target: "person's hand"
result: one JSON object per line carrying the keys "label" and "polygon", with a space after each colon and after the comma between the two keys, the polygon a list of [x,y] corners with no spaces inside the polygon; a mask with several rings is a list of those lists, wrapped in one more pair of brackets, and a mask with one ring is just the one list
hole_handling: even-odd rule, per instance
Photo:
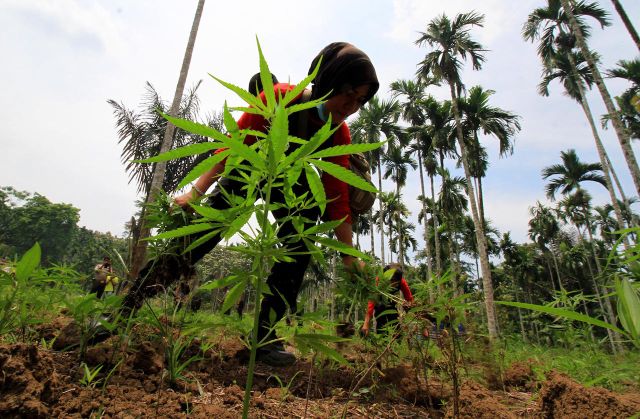
{"label": "person's hand", "polygon": [[367,324],[363,324],[362,329],[361,327],[361,332],[362,336],[366,336],[365,337],[369,335],[369,325]]}
{"label": "person's hand", "polygon": [[355,276],[361,274],[365,272],[366,264],[365,262],[361,260],[349,255],[345,255],[343,258],[343,263],[347,271],[350,275],[352,280]]}
{"label": "person's hand", "polygon": [[189,204],[199,198],[200,194],[194,189],[193,189],[185,193],[174,198],[174,202],[179,206],[184,209],[188,209],[190,208]]}

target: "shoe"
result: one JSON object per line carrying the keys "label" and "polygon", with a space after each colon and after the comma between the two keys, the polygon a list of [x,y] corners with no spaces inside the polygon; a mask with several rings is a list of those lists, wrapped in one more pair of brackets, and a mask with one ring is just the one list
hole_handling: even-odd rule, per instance
{"label": "shoe", "polygon": [[114,331],[110,331],[102,325],[99,324],[94,327],[92,336],[87,340],[87,345],[92,346],[102,342],[106,340],[113,335],[118,333]]}
{"label": "shoe", "polygon": [[295,355],[284,350],[284,345],[280,342],[274,342],[257,349],[257,360],[265,364],[272,366],[280,367],[293,365],[296,361]]}

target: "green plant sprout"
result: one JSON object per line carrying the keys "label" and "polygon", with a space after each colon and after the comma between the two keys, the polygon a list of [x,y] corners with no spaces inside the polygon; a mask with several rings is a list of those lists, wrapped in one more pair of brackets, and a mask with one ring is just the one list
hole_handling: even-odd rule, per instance
{"label": "green plant sprout", "polygon": [[104,365],[99,365],[91,370],[86,363],[82,363],[83,372],[83,376],[80,380],[80,384],[85,387],[95,388],[102,379],[95,379]]}

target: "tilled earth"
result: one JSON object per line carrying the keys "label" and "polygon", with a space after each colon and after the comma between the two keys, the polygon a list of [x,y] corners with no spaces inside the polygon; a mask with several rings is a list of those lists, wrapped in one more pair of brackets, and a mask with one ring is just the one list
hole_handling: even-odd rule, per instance
{"label": "tilled earth", "polygon": [[[151,340],[125,347],[115,337],[88,349],[84,359],[90,370],[103,365],[94,381],[88,385],[80,384],[85,373],[77,352],[53,350],[26,344],[0,345],[0,418],[138,418],[142,417],[181,418],[236,418],[241,415],[247,368],[247,352],[236,338],[221,339],[204,354],[204,359],[190,364],[184,374],[188,379],[171,386],[167,384],[162,342]],[[409,365],[375,369],[361,381],[363,371],[350,366],[320,365],[301,359],[293,367],[275,368],[258,364],[255,375],[249,416],[259,418],[305,417],[312,418],[357,417],[385,418],[410,417],[453,417],[452,389],[450,384],[433,379],[426,381]],[[499,389],[489,388],[468,379],[460,387],[459,416],[467,418],[626,418],[640,412],[640,393],[617,394],[602,388],[587,388],[558,373],[551,372],[545,382],[536,382],[529,363],[516,363],[505,372]],[[59,322],[46,329],[49,336],[60,334]],[[185,355],[197,354],[199,347],[195,342]]]}

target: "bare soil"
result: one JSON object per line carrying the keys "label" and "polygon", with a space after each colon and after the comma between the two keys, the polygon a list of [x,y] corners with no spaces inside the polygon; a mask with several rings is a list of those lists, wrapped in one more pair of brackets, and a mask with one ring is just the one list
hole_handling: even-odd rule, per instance
{"label": "bare soil", "polygon": [[[204,359],[190,365],[184,375],[189,378],[171,386],[167,383],[162,340],[146,340],[124,347],[119,339],[113,337],[107,341],[88,349],[84,361],[90,369],[103,365],[95,380],[90,386],[79,384],[85,372],[76,352],[45,349],[41,346],[21,344],[0,345],[0,418],[86,418],[90,417],[121,418],[158,417],[167,418],[236,418],[240,416],[247,373],[248,353],[237,338],[222,338],[204,354]],[[408,417],[432,418],[454,417],[451,384],[432,378],[425,380],[408,364],[372,370],[362,381],[359,389],[367,390],[353,392],[354,384],[361,379],[362,369],[328,363],[313,366],[309,360],[301,359],[293,366],[281,369],[258,364],[254,380],[250,417],[262,418],[303,417],[315,418],[354,417],[389,418]],[[541,383],[536,382],[530,365],[521,362],[506,370],[502,390],[490,390],[479,383],[469,380],[461,384],[458,416],[464,418],[627,418],[640,411],[640,393],[616,394],[602,388],[587,388],[554,371]],[[40,330],[48,339],[70,329],[64,321],[58,319]],[[198,353],[200,344],[196,341],[187,351],[187,356]],[[346,357],[355,359],[357,351]]]}

